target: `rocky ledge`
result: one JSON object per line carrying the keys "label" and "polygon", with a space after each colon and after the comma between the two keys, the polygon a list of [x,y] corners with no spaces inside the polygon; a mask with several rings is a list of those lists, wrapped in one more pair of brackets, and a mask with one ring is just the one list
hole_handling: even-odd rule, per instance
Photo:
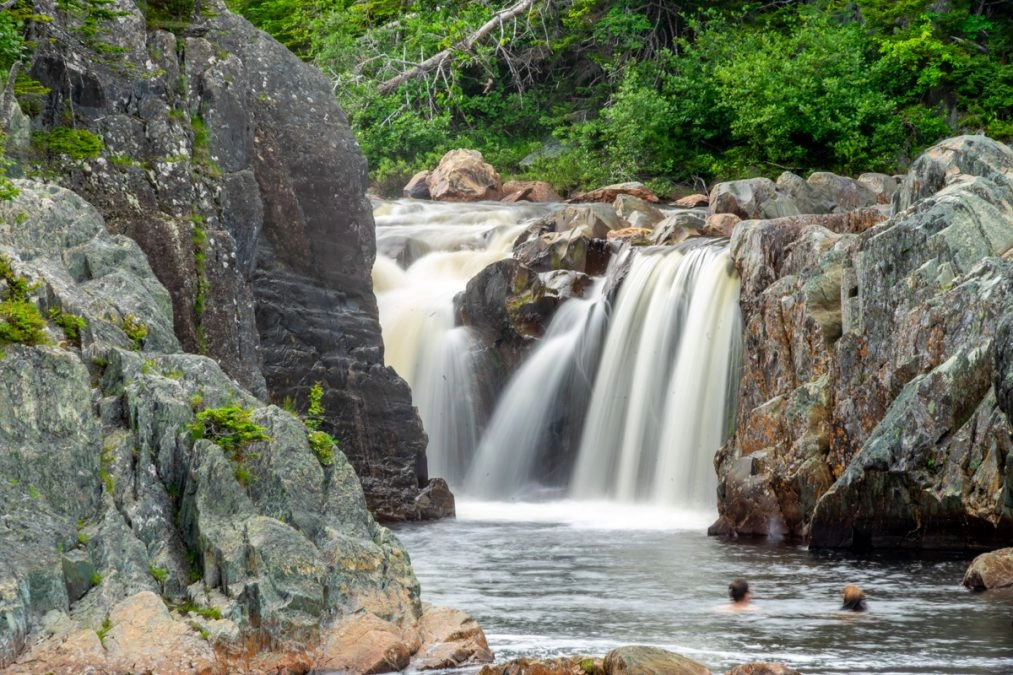
{"label": "rocky ledge", "polygon": [[391,636],[397,659],[360,670],[398,669],[414,658],[418,667],[442,667],[491,658],[480,630],[464,614],[423,607],[408,555],[395,536],[372,517],[356,473],[343,454],[319,435],[313,418],[262,403],[207,357],[184,353],[174,332],[171,295],[158,281],[137,243],[122,235],[109,235],[97,210],[69,189],[21,180],[19,197],[0,206],[0,488],[0,668],[19,673],[102,671],[205,672],[272,672],[368,662],[377,640],[347,638],[362,626]]}
{"label": "rocky ledge", "polygon": [[978,549],[1008,542],[1013,530],[1010,468],[1013,360],[1013,150],[982,136],[964,136],[942,142],[918,157],[892,197],[892,216],[883,222],[861,216],[862,211],[812,218],[752,211],[735,227],[730,249],[743,281],[741,301],[746,330],[736,432],[717,455],[720,518],[710,531],[717,534],[807,538],[812,547]]}

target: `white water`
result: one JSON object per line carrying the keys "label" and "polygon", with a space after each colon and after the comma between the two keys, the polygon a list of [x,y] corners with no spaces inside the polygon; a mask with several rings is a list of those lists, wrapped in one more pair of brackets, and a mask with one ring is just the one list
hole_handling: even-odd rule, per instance
{"label": "white water", "polygon": [[[554,430],[561,420],[583,422],[582,439],[569,490],[574,498],[648,502],[690,509],[713,510],[716,481],[711,461],[727,430],[739,356],[738,281],[723,245],[625,250],[633,260],[611,307],[603,292],[610,284],[597,284],[586,300],[570,299],[561,305],[542,339],[502,392],[487,423],[480,400],[480,364],[475,361],[474,337],[466,327],[454,327],[452,299],[483,267],[510,254],[512,242],[531,218],[548,213],[549,208],[397,202],[381,206],[376,212],[378,249],[396,251],[392,244],[409,237],[424,254],[404,270],[392,258],[378,255],[374,277],[388,361],[408,382],[429,437],[429,475],[446,477],[453,490],[476,499],[528,499],[543,496],[540,471],[549,455],[562,451]],[[625,266],[614,264],[609,274],[621,273]]]}
{"label": "white water", "polygon": [[[387,364],[393,367],[407,382],[429,438],[428,455],[430,475],[445,477],[452,486],[461,483],[478,441],[482,417],[477,376],[481,369],[473,353],[474,337],[467,327],[454,327],[453,297],[465,288],[467,281],[488,265],[511,255],[513,242],[528,221],[549,212],[552,207],[485,204],[453,205],[412,201],[386,202],[375,209],[378,254],[373,270],[373,283],[378,303]],[[422,245],[427,252],[405,269],[379,251],[396,248],[402,238]]]}

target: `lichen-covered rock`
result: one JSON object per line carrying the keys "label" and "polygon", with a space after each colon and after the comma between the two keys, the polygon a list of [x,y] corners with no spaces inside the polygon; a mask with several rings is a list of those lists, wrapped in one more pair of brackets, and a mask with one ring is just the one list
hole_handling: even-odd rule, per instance
{"label": "lichen-covered rock", "polygon": [[664,673],[672,675],[709,675],[711,671],[706,666],[689,658],[660,648],[647,646],[624,646],[608,652],[604,658],[604,670],[607,675],[648,675],[652,673]]}
{"label": "lichen-covered rock", "polygon": [[916,161],[895,203],[909,205],[887,221],[878,209],[742,223],[732,238],[732,254],[741,275],[746,351],[735,434],[718,454],[720,520],[711,529],[716,533],[808,537],[811,547],[889,548],[982,548],[1005,540],[1013,529],[1013,514],[1002,497],[1009,489],[1006,459],[1012,446],[1009,422],[999,402],[1005,390],[1004,321],[1013,308],[1013,266],[1000,257],[1013,246],[1013,153],[1003,145],[979,137],[947,140]]}
{"label": "lichen-covered rock", "polygon": [[478,675],[605,675],[602,657],[577,656],[561,657],[546,659],[536,659],[520,658],[502,663],[485,665],[478,671]]}
{"label": "lichen-covered rock", "polygon": [[797,215],[801,212],[789,196],[780,192],[774,182],[766,178],[753,178],[715,184],[709,194],[709,214],[732,214],[744,220],[763,218],[774,218]]}
{"label": "lichen-covered rock", "polygon": [[492,166],[485,162],[480,152],[468,149],[460,149],[447,152],[441,159],[439,164],[425,180],[432,199],[440,201],[464,201],[497,200],[502,197],[502,185],[499,175]]}
{"label": "lichen-covered rock", "polygon": [[962,580],[962,584],[971,590],[978,591],[1000,588],[1005,588],[1013,586],[1013,548],[1005,548],[988,552],[975,557],[966,571]]}
{"label": "lichen-covered rock", "polygon": [[150,325],[146,347],[170,352],[179,341],[187,351],[209,355],[231,376],[259,397],[305,405],[309,388],[318,381],[324,388],[325,430],[335,436],[364,479],[368,504],[379,517],[395,520],[419,518],[414,501],[426,479],[425,436],[405,383],[383,363],[379,322],[369,274],[376,251],[371,206],[365,195],[366,165],[326,77],[218,2],[202,5],[202,11],[182,18],[178,34],[148,26],[148,4],[117,0],[110,25],[95,26],[102,39],[89,39],[72,25],[75,13],[60,11],[46,0],[37,9],[55,20],[38,24],[30,75],[50,89],[31,124],[42,132],[60,126],[71,111],[77,131],[100,137],[103,147],[96,158],[51,157],[46,172],[99,208],[111,232],[133,238],[150,260],[162,293],[130,286],[117,276],[126,241],[113,239],[74,255],[70,276],[92,275],[128,296],[141,289],[156,303],[171,300],[172,312],[134,302],[139,317]]}

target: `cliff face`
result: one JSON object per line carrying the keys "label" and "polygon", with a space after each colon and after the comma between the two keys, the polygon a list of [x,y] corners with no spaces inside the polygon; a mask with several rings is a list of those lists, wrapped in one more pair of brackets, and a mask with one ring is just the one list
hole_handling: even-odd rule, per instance
{"label": "cliff face", "polygon": [[69,127],[94,133],[105,144],[98,156],[75,160],[65,154],[30,151],[25,161],[39,165],[96,206],[112,232],[129,236],[139,244],[172,299],[174,332],[185,350],[208,355],[256,395],[305,408],[308,389],[318,381],[324,386],[325,430],[337,438],[363,481],[369,506],[379,518],[396,520],[423,517],[414,500],[425,481],[425,436],[404,382],[383,365],[380,332],[370,278],[375,246],[370,205],[365,197],[366,167],[327,79],[216,1],[193,6],[165,3],[136,4],[123,0],[107,5],[57,5],[41,0],[37,10],[55,20],[33,24],[36,52],[29,74],[50,91],[27,102],[35,128],[45,131]]}
{"label": "cliff face", "polygon": [[734,233],[731,250],[742,275],[746,350],[736,433],[718,454],[720,520],[711,529],[717,533],[807,537],[814,548],[980,548],[1006,541],[1013,530],[1010,409],[1010,317],[1013,311],[1013,150],[983,137],[965,136],[942,142],[917,159],[894,197],[892,218],[871,227],[844,222],[824,227],[785,219],[742,223]]}

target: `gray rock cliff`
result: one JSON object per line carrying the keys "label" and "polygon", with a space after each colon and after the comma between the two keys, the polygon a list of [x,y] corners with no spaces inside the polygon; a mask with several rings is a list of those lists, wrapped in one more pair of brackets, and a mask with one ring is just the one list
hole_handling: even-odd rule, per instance
{"label": "gray rock cliff", "polygon": [[31,26],[36,48],[28,73],[50,91],[22,101],[37,132],[72,129],[101,138],[101,151],[85,157],[33,147],[20,161],[28,172],[41,172],[82,195],[100,210],[110,230],[136,240],[172,300],[173,331],[185,350],[210,356],[232,377],[260,397],[305,407],[308,390],[317,381],[324,386],[325,430],[337,438],[362,480],[368,505],[381,519],[400,520],[426,516],[414,501],[426,481],[425,436],[404,382],[385,365],[370,275],[375,249],[370,203],[365,199],[366,166],[326,77],[216,1],[192,6],[114,0],[96,23],[90,5],[67,7],[40,0],[36,11],[54,18]]}

